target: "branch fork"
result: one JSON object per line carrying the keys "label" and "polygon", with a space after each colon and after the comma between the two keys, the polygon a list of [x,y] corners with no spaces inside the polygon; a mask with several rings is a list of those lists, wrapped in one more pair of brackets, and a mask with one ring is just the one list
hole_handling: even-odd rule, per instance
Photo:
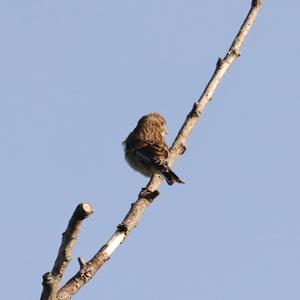
{"label": "branch fork", "polygon": [[[71,254],[77,238],[82,221],[93,213],[91,205],[87,203],[82,203],[77,206],[62,237],[62,241],[58,253],[57,257],[51,272],[45,273],[43,277],[43,290],[40,300],[69,300],[85,284],[92,279],[96,273],[128,235],[137,225],[142,215],[147,208],[159,194],[158,189],[164,179],[158,175],[153,175],[146,187],[139,194],[138,198],[131,206],[129,211],[108,242],[102,246],[92,259],[87,262],[82,258],[78,258],[80,269],[63,287],[60,287],[61,280],[68,265],[71,260]],[[172,145],[169,156],[169,165],[172,166],[178,157],[184,153],[186,149],[186,141],[191,132],[207,105],[211,99],[221,80],[231,65],[240,55],[240,49],[263,3],[263,0],[252,0],[251,7],[247,16],[238,33],[224,58],[219,58],[217,62],[215,71],[199,99],[194,104]]]}

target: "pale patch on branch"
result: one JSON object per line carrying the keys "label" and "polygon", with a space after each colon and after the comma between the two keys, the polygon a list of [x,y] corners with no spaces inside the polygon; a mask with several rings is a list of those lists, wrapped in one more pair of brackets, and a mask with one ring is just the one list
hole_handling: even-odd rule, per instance
{"label": "pale patch on branch", "polygon": [[[63,287],[58,290],[61,278],[71,258],[71,252],[78,234],[80,225],[83,219],[92,213],[92,208],[87,204],[80,204],[83,206],[87,205],[84,210],[87,211],[78,217],[77,207],[70,221],[66,231],[63,235],[62,243],[54,266],[51,273],[46,273],[43,277],[43,285],[44,287],[41,299],[44,300],[55,300],[53,299],[65,300],[69,299],[86,283],[90,280],[100,268],[110,257],[120,244],[124,241],[127,236],[138,224],[140,218],[146,209],[159,194],[158,189],[163,180],[162,176],[156,175],[151,178],[146,188],[143,189],[139,195],[137,201],[132,204],[130,209],[126,216],[110,239],[95,255],[91,260],[87,262],[81,258],[78,258],[80,269]],[[171,167],[178,157],[186,151],[186,141],[191,132],[207,105],[211,99],[221,80],[231,65],[240,55],[240,49],[250,29],[254,22],[258,12],[264,2],[261,0],[253,0],[248,14],[237,35],[226,54],[224,58],[219,58],[216,64],[216,68],[201,96],[193,106],[191,111],[187,116],[179,132],[170,149],[169,164]]]}

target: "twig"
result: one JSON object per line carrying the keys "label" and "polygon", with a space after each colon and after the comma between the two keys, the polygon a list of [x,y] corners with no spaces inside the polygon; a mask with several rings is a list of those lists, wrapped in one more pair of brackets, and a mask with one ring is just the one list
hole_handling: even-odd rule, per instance
{"label": "twig", "polygon": [[118,226],[116,231],[107,243],[101,247],[101,248],[90,261],[82,263],[82,258],[79,259],[80,270],[58,291],[57,295],[57,299],[62,300],[67,300],[71,298],[80,288],[92,278],[105,262],[109,259],[111,255],[115,250],[124,240],[129,232],[137,225],[137,221],[141,216],[143,212],[158,194],[159,193],[155,192],[147,196],[139,196],[139,200],[132,204],[132,206],[130,210],[125,218],[122,223]]}
{"label": "twig", "polygon": [[[116,248],[124,241],[126,237],[138,224],[140,218],[146,209],[152,202],[159,193],[157,190],[162,182],[161,176],[156,175],[152,177],[147,186],[148,193],[140,193],[137,201],[132,204],[130,209],[126,216],[117,229],[111,238],[96,254],[90,261],[86,262],[80,258],[79,261],[80,269],[57,293],[57,299],[62,300],[68,300],[86,283],[93,277],[100,268],[110,257]],[[217,62],[215,71],[201,96],[193,106],[170,149],[169,164],[173,165],[176,160],[186,149],[186,141],[197,121],[200,117],[206,106],[211,99],[222,78],[231,65],[240,55],[240,49],[250,29],[253,24],[258,12],[262,5],[263,0],[253,0],[251,6],[250,10],[245,20],[227,53],[223,59],[219,58]],[[52,277],[45,276],[45,287],[49,281],[51,286]],[[46,300],[51,298],[42,298]]]}
{"label": "twig", "polygon": [[43,290],[40,300],[53,300],[57,299],[57,292],[60,286],[60,282],[67,267],[72,258],[72,250],[76,242],[79,232],[82,221],[93,213],[93,210],[90,204],[86,203],[82,203],[78,205],[69,221],[66,231],[62,234],[62,241],[58,253],[57,257],[51,272],[48,272],[43,275]]}

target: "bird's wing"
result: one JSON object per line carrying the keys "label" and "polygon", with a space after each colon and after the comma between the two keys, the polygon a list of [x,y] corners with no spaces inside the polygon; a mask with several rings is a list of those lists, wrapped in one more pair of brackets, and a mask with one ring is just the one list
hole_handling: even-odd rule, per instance
{"label": "bird's wing", "polygon": [[138,145],[141,147],[137,147],[136,152],[142,159],[154,165],[159,170],[164,171],[168,169],[168,163],[167,165],[168,155],[169,152],[167,146],[164,144],[149,143],[145,144]]}

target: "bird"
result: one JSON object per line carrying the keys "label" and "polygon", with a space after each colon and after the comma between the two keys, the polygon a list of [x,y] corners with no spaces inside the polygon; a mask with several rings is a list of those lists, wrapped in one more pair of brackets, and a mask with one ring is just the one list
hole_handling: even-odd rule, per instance
{"label": "bird", "polygon": [[184,183],[171,169],[168,164],[169,149],[165,140],[164,137],[167,131],[165,118],[156,112],[155,112],[142,116],[139,120],[135,128],[128,136],[123,143],[126,161],[132,168],[147,177],[152,177],[153,174],[159,174],[163,176],[168,184],[171,185],[175,183]]}

